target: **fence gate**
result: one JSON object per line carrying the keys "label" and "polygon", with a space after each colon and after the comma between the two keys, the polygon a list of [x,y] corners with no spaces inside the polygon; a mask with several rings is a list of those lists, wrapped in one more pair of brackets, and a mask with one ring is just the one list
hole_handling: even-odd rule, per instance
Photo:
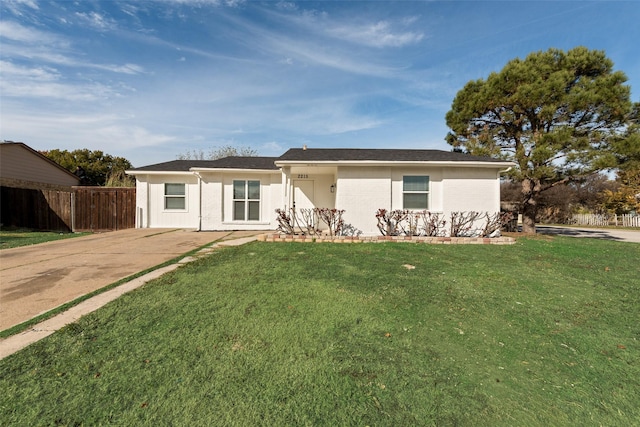
{"label": "fence gate", "polygon": [[112,231],[135,227],[135,188],[119,187],[115,188],[95,187],[74,187],[72,204],[73,212],[73,231]]}

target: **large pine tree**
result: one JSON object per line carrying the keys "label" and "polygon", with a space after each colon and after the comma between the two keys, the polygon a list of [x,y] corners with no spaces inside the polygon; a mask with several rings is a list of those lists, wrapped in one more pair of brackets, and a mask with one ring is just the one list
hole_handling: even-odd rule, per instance
{"label": "large pine tree", "polygon": [[623,72],[613,70],[613,64],[603,51],[591,50],[584,47],[577,47],[566,52],[556,49],[529,54],[524,60],[516,59],[509,61],[501,71],[492,73],[486,78],[469,82],[458,92],[446,117],[446,121],[451,130],[447,137],[447,142],[472,154],[493,156],[514,161],[518,165],[511,173],[512,178],[521,184],[521,197],[524,232],[534,232],[538,200],[542,192],[559,184],[582,178],[592,173],[617,166],[616,150],[621,139],[627,138],[637,111],[630,99],[630,87],[625,84],[627,78]]}

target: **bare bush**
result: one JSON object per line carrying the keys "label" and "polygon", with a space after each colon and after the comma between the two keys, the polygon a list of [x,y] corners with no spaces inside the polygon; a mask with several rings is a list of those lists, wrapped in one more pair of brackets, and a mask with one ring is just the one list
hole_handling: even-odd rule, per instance
{"label": "bare bush", "polygon": [[277,231],[281,232],[285,234],[294,234],[294,223],[291,215],[290,215],[285,211],[280,209],[276,209],[277,219],[278,224]]}
{"label": "bare bush", "polygon": [[478,218],[480,216],[480,212],[472,211],[466,212],[451,212],[450,229],[450,237],[469,237],[474,235],[473,228],[474,223]]}
{"label": "bare bush", "polygon": [[510,224],[514,216],[512,212],[499,212],[492,214],[486,211],[485,216],[486,222],[482,232],[483,237],[497,237],[500,235],[500,231],[504,228],[509,224]]}
{"label": "bare bush", "polygon": [[[278,226],[277,230],[285,234],[292,235],[300,233],[305,235],[314,236],[321,233],[319,226],[321,222],[327,225],[329,236],[336,236],[341,235],[345,229],[345,224],[342,216],[345,211],[336,209],[326,208],[321,208],[295,209],[291,208],[287,211],[276,208]],[[351,225],[346,231],[354,235],[362,233]]]}
{"label": "bare bush", "polygon": [[426,236],[436,237],[440,236],[444,236],[446,233],[446,220],[442,219],[439,214],[427,211],[423,211],[416,214],[419,218],[422,224],[422,234]]}
{"label": "bare bush", "polygon": [[320,220],[325,223],[328,227],[329,235],[334,236],[340,235],[344,225],[344,221],[342,218],[342,214],[346,211],[337,209],[323,208],[315,208],[316,213]]}
{"label": "bare bush", "polygon": [[377,226],[383,236],[395,236],[403,234],[404,229],[403,222],[406,221],[409,214],[409,210],[398,210],[388,211],[385,209],[379,209],[376,214]]}
{"label": "bare bush", "polygon": [[320,233],[318,226],[319,222],[319,216],[316,208],[302,208],[297,210],[297,215],[295,210],[292,211],[295,216],[295,220],[297,223],[303,234],[311,236],[316,235]]}

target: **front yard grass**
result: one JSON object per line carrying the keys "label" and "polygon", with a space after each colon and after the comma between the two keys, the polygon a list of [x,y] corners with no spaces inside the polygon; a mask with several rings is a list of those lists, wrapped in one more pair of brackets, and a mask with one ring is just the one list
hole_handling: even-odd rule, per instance
{"label": "front yard grass", "polygon": [[403,244],[256,243],[220,250],[144,286],[26,349],[0,361],[0,417],[4,425],[372,425],[381,426],[428,425],[534,426],[559,425],[635,425],[640,417],[640,245],[592,239],[541,237],[520,239],[514,246],[467,246]]}
{"label": "front yard grass", "polygon": [[0,250],[5,249],[36,244],[86,235],[90,233],[74,233],[66,232],[38,231],[29,229],[15,228],[2,228],[0,231]]}

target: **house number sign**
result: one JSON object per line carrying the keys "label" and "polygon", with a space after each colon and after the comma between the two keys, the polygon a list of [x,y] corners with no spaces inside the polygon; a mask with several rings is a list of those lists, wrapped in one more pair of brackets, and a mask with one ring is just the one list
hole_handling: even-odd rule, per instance
{"label": "house number sign", "polygon": [[299,179],[308,179],[309,177],[309,175],[307,174],[298,174],[297,177]]}

